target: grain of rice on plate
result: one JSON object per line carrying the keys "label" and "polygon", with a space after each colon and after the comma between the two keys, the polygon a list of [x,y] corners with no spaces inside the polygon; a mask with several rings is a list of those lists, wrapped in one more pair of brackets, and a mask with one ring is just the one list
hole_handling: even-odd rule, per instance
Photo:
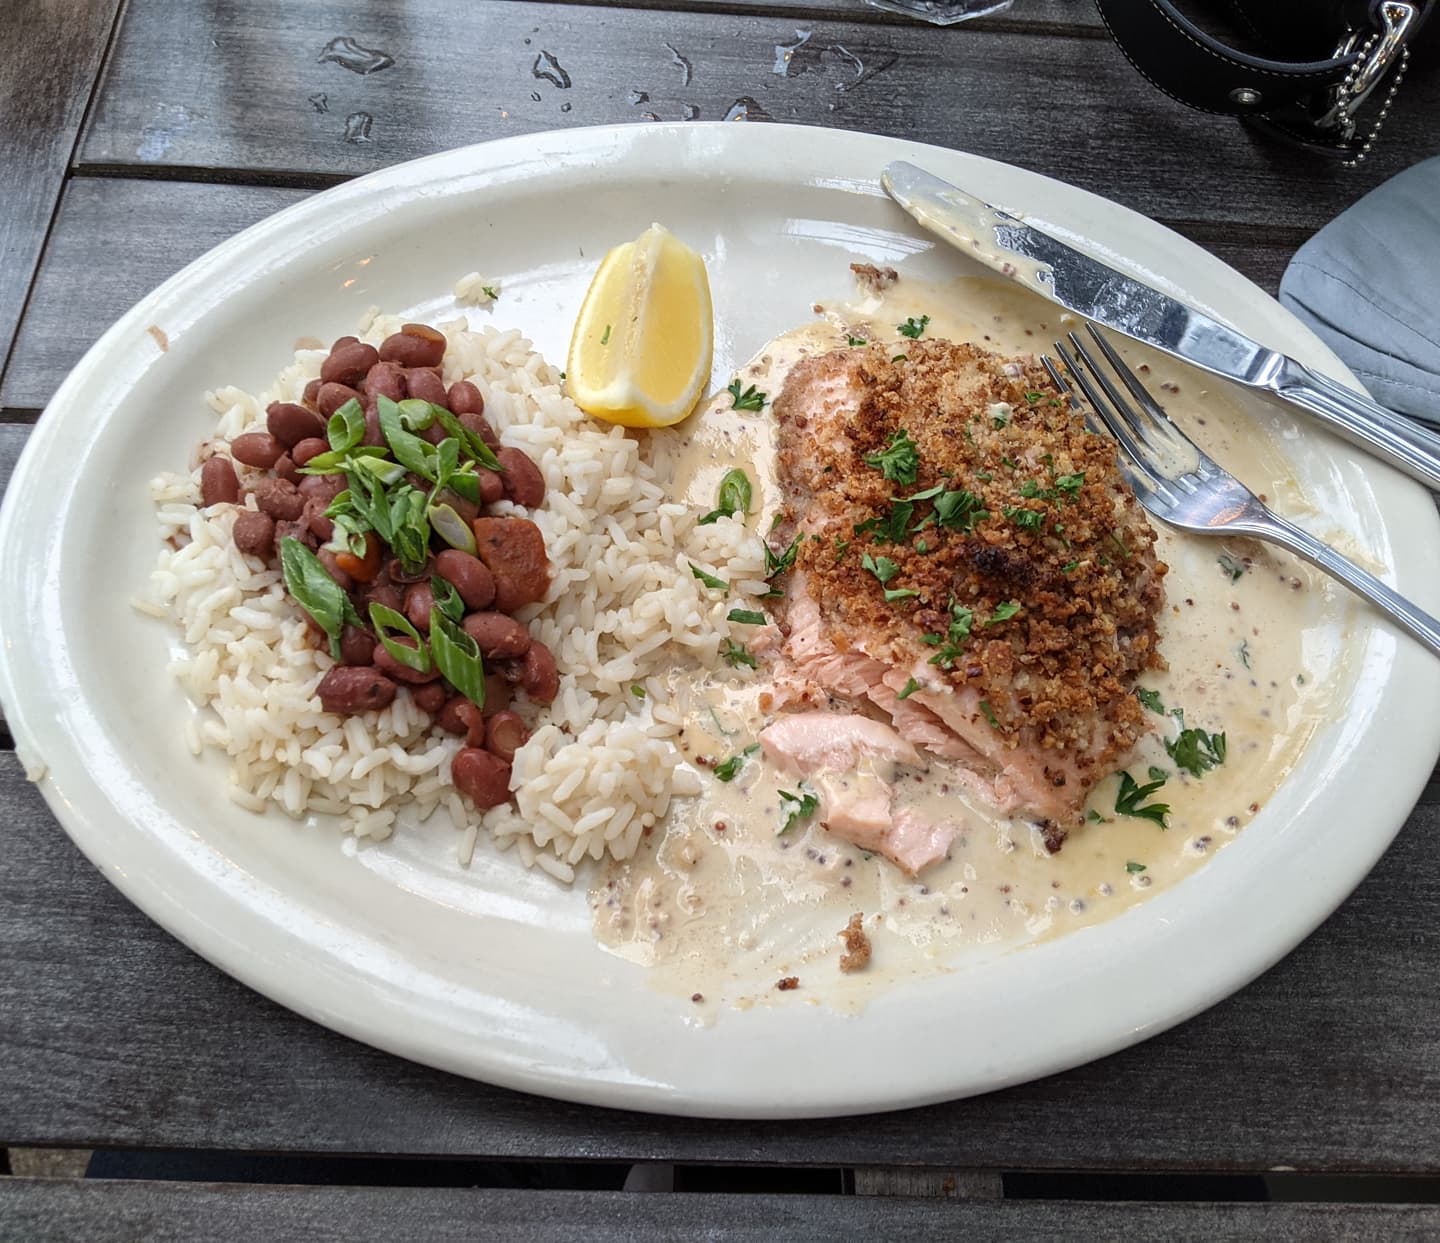
{"label": "grain of rice on plate", "polygon": [[[315,688],[333,661],[312,644],[303,612],[286,594],[280,572],[238,552],[231,539],[237,505],[200,506],[200,463],[246,431],[262,430],[269,401],[298,401],[305,384],[318,375],[326,350],[302,350],[259,397],[229,386],[206,395],[219,420],[213,439],[200,444],[190,473],[161,475],[150,485],[165,543],[147,595],[135,607],[179,626],[187,652],[171,669],[199,711],[185,727],[192,752],[217,747],[229,757],[229,796],[255,813],[276,805],[297,819],[315,813],[336,816],[357,837],[386,838],[411,811],[422,820],[442,806],[461,832],[460,855],[468,863],[479,828],[563,882],[582,858],[630,857],[645,830],[665,818],[673,797],[699,793],[698,776],[676,749],[682,713],[672,701],[673,674],[688,670],[744,679],[750,671],[728,669],[720,656],[732,634],[730,608],[756,608],[766,590],[763,541],[737,517],[697,527],[695,509],[670,501],[652,463],[649,439],[592,421],[562,392],[559,374],[518,331],[474,330],[462,319],[440,325],[448,340],[442,378],[475,382],[502,443],[524,449],[541,468],[548,492],[543,506],[528,513],[544,534],[553,574],[547,598],[517,614],[556,656],[561,688],[552,705],[524,710],[533,733],[512,762],[515,803],[480,814],[450,784],[450,763],[464,742],[432,728],[430,717],[402,694],[384,710],[341,716],[321,711]],[[371,310],[360,327],[361,339],[378,344],[403,321]],[[691,571],[691,561],[730,583],[729,595],[705,587]],[[502,500],[492,513],[521,512]]]}

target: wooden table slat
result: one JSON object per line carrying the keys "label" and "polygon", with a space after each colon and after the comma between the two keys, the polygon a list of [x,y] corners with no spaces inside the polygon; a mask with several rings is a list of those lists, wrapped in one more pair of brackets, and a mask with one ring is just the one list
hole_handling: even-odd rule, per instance
{"label": "wooden table slat", "polygon": [[21,312],[35,267],[40,255],[102,57],[112,29],[119,0],[100,0],[68,6],[62,21],[56,6],[43,0],[10,0],[4,14],[4,52],[0,56],[0,100],[6,101],[0,133],[0,163],[5,185],[0,208],[0,369]]}
{"label": "wooden table slat", "polygon": [[986,1169],[1298,1169],[1440,1173],[1440,944],[1432,923],[1440,902],[1440,806],[1423,804],[1375,872],[1335,917],[1280,965],[1235,997],[1168,1034],[1090,1066],[987,1097],[865,1119],[770,1124],[669,1119],[548,1102],[427,1070],[334,1035],[274,1005],[206,964],[134,910],[68,842],[11,754],[0,753],[0,823],[6,826],[0,902],[0,1053],[7,1089],[0,1097],[0,1143],[462,1155],[508,1158],[646,1160],[849,1166],[907,1164]]}
{"label": "wooden table slat", "polygon": [[398,1237],[446,1242],[500,1237],[518,1243],[585,1238],[596,1243],[703,1237],[712,1240],[816,1240],[869,1237],[900,1243],[945,1237],[1025,1243],[1067,1238],[1134,1238],[1239,1243],[1261,1237],[1280,1243],[1315,1243],[1328,1239],[1423,1240],[1440,1233],[1440,1206],[1375,1204],[1143,1203],[1044,1200],[976,1202],[805,1195],[548,1191],[433,1188],[304,1187],[147,1182],[0,1180],[0,1238],[36,1243],[83,1238],[119,1243],[186,1243],[202,1237],[215,1243],[290,1243],[385,1243]]}
{"label": "wooden table slat", "polygon": [[[1375,154],[1355,171],[1257,138],[1227,119],[1190,111],[1151,87],[1107,40],[904,24],[879,24],[726,14],[714,9],[674,13],[500,0],[435,0],[419,22],[406,0],[375,0],[360,19],[342,0],[319,0],[299,10],[290,0],[131,0],[81,152],[82,163],[147,173],[177,167],[232,176],[287,173],[351,175],[464,143],[566,126],[725,117],[742,100],[752,116],[865,130],[962,148],[1053,174],[1154,215],[1308,231],[1409,162],[1439,150],[1440,73],[1412,70]],[[392,66],[361,75],[320,56],[331,39],[346,35],[393,58]],[[811,35],[787,62],[776,50],[797,43],[797,28]]]}
{"label": "wooden table slat", "polygon": [[[15,347],[11,368],[0,387],[0,408],[37,410],[45,405],[64,376],[102,332],[131,305],[183,265],[241,229],[304,197],[307,192],[291,189],[122,178],[79,178],[69,182]],[[1199,242],[1273,293],[1293,246],[1233,236],[1212,226],[1192,225],[1185,229]],[[107,236],[109,247],[126,256],[124,264],[97,264],[94,260],[94,237]]]}

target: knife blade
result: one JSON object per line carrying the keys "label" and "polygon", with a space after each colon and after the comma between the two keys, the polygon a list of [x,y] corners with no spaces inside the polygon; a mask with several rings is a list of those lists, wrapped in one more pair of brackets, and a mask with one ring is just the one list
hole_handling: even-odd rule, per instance
{"label": "knife blade", "polygon": [[1440,489],[1440,436],[1315,372],[1289,356],[1266,347],[1233,328],[904,160],[887,165],[881,179],[884,190],[922,225],[969,256],[1077,314],[1232,381],[1271,394],[1309,413],[1343,438],[1376,455],[1432,489]]}

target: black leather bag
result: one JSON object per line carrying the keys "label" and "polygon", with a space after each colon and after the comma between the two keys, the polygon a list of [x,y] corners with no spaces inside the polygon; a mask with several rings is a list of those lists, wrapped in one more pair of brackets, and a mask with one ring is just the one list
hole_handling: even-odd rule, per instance
{"label": "black leather bag", "polygon": [[1180,102],[1204,111],[1235,116],[1264,131],[1323,154],[1356,163],[1366,156],[1417,47],[1417,37],[1440,0],[1214,0],[1177,5],[1170,0],[1095,0],[1111,35],[1137,70],[1154,85]]}

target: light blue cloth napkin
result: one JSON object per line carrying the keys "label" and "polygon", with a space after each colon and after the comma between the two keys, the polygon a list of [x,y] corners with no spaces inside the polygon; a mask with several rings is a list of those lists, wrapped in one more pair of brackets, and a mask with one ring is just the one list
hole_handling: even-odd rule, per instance
{"label": "light blue cloth napkin", "polygon": [[1351,369],[1383,406],[1440,425],[1440,156],[1422,162],[1387,181],[1337,217],[1297,251],[1281,282],[1280,301],[1320,336]]}

